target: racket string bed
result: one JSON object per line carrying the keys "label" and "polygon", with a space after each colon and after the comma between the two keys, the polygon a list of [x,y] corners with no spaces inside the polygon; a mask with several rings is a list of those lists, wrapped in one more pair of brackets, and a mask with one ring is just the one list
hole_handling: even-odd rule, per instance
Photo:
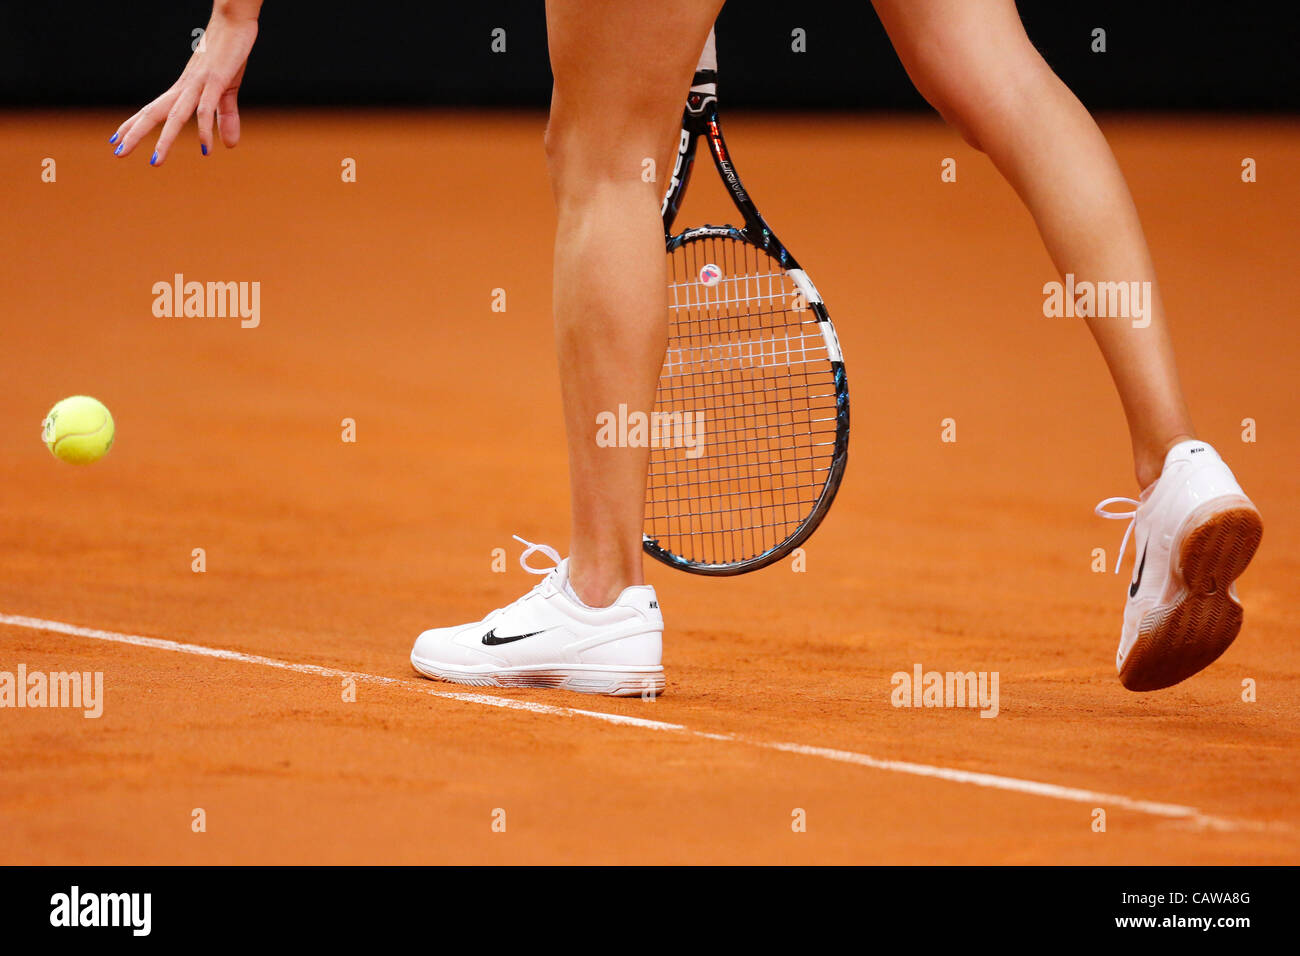
{"label": "racket string bed", "polygon": [[[759,556],[783,542],[801,526],[825,487],[836,445],[837,395],[831,358],[815,312],[799,299],[801,291],[790,275],[762,250],[733,236],[712,236],[682,244],[670,255],[669,336],[655,412],[663,421],[701,423],[693,448],[674,442],[652,446],[647,489],[646,533],[662,547],[695,563],[732,563]],[[706,263],[718,266],[722,275],[714,286],[701,281],[700,270]]]}

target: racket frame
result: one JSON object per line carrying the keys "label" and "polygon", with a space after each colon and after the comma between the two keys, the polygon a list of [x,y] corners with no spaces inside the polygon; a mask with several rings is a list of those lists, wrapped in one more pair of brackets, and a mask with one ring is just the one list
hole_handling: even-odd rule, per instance
{"label": "racket frame", "polygon": [[[690,242],[716,236],[741,241],[771,256],[799,288],[821,331],[831,366],[836,398],[836,434],[826,481],[806,519],[782,541],[762,553],[737,562],[707,563],[693,561],[664,548],[650,534],[642,534],[645,553],[672,567],[692,573],[713,576],[731,576],[757,570],[781,560],[810,537],[826,516],[842,481],[847,462],[849,431],[849,396],[847,378],[836,332],[817,288],[762,217],[732,163],[718,118],[716,62],[713,53],[713,33],[695,75],[683,114],[678,154],[672,177],[661,207],[668,255]],[[704,140],[715,167],[743,220],[743,227],[704,225],[673,234],[672,230],[694,167],[699,141]]]}

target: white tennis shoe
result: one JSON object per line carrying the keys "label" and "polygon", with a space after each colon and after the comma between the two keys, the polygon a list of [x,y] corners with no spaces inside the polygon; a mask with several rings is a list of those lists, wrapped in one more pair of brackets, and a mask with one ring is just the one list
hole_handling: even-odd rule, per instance
{"label": "white tennis shoe", "polygon": [[[1223,654],[1241,629],[1243,610],[1233,583],[1251,561],[1262,536],[1261,516],[1216,451],[1202,440],[1180,442],[1168,451],[1161,476],[1143,491],[1140,500],[1121,497],[1106,499],[1096,506],[1097,515],[1114,519],[1131,519],[1116,563],[1116,574],[1131,535],[1135,543],[1135,570],[1128,597],[1116,663],[1122,685],[1133,691],[1150,691],[1174,685],[1205,668]],[[1132,505],[1133,511],[1111,512],[1105,509],[1116,502]]]}
{"label": "white tennis shoe", "polygon": [[[662,642],[663,621],[654,589],[648,585],[627,587],[608,608],[591,608],[574,599],[567,585],[568,561],[547,545],[533,544],[515,536],[527,546],[519,561],[528,572],[547,576],[520,599],[472,624],[428,630],[418,636],[411,654],[411,663],[422,675],[451,682],[481,686],[561,688],[582,693],[652,697],[663,693]],[[540,551],[557,563],[552,569],[536,569],[526,562],[534,551]]]}

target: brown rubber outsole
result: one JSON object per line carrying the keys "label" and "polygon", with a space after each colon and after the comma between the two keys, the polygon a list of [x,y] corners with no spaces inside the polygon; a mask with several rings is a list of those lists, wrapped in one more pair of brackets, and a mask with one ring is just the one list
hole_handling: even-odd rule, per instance
{"label": "brown rubber outsole", "polygon": [[1201,523],[1193,523],[1176,546],[1179,557],[1173,580],[1182,586],[1171,601],[1148,612],[1139,624],[1139,635],[1119,674],[1122,685],[1132,691],[1151,691],[1175,685],[1208,666],[1225,652],[1240,631],[1244,612],[1240,603],[1228,592],[1233,581],[1242,574],[1256,552],[1262,536],[1262,519],[1252,504],[1243,500],[1241,504],[1217,511]]}
{"label": "brown rubber outsole", "polygon": [[662,667],[606,668],[558,667],[554,669],[518,667],[487,673],[469,672],[453,666],[438,664],[418,658],[413,653],[411,659],[413,668],[425,677],[449,683],[481,687],[562,689],[582,693],[619,697],[640,697],[647,699],[662,697],[665,691],[665,678]]}

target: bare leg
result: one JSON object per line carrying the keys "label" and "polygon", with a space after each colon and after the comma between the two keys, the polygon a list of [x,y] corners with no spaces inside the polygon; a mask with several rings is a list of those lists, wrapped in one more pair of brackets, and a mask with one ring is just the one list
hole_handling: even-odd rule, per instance
{"label": "bare leg", "polygon": [[[653,4],[620,0],[548,0],[547,17],[551,62],[555,81],[546,144],[558,214],[554,274],[554,311],[570,465],[572,520],[569,579],[584,602],[597,607],[612,603],[626,586],[643,583],[641,538],[648,448],[600,448],[595,441],[599,412],[651,411],[667,338],[667,297],[662,223],[659,210],[686,96],[697,60],[722,0],[659,0]],[[653,178],[647,180],[645,160],[654,160]]]}
{"label": "bare leg", "polygon": [[1012,0],[875,0],[875,6],[917,90],[975,147],[987,153],[1030,210],[1057,270],[1090,281],[1150,281],[1153,294],[1150,325],[1142,329],[1116,317],[1087,320],[1118,390],[1129,427],[1139,488],[1158,478],[1167,448],[1194,433],[1183,397],[1151,257],[1131,194],[1108,144],[1089,113],[1046,64],[1028,40]]}

